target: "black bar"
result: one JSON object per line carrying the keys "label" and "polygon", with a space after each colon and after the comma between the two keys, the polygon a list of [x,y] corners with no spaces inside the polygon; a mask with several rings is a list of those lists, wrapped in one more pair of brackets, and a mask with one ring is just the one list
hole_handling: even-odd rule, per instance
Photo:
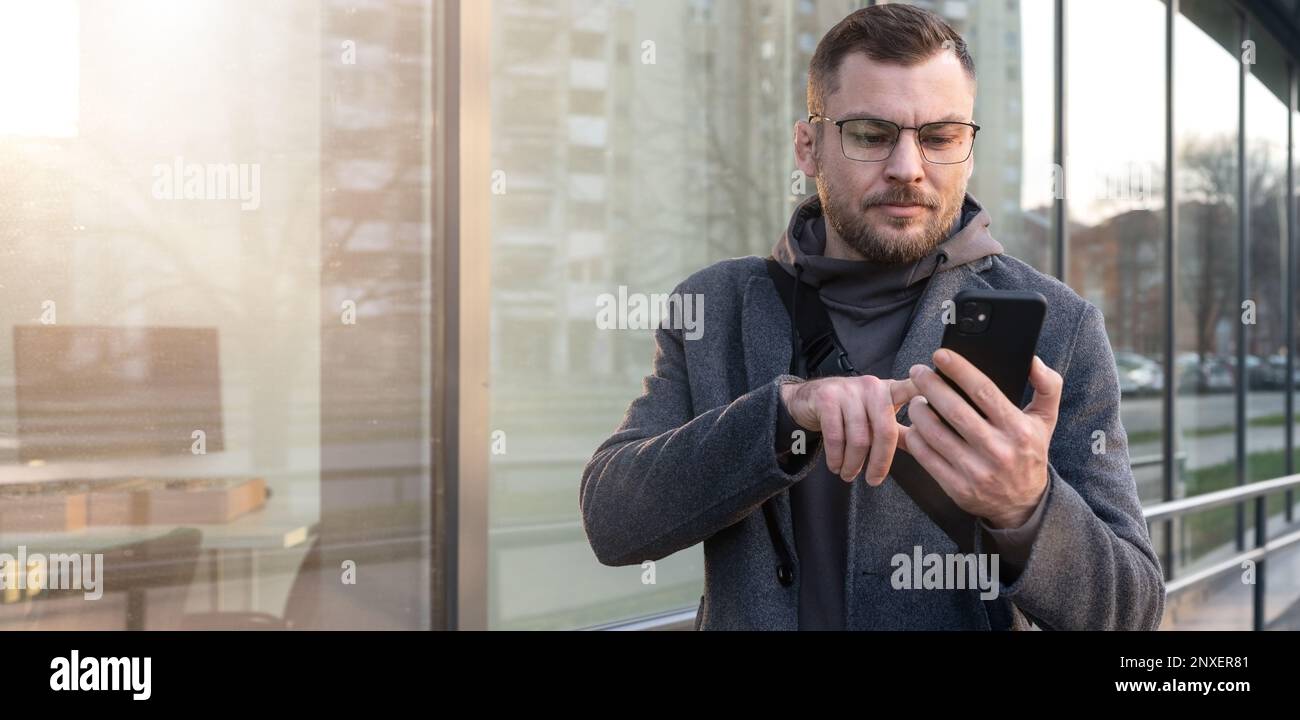
{"label": "black bar", "polygon": [[[252,632],[68,633],[10,633],[6,638],[6,679],[11,687],[6,708],[24,703],[62,717],[84,708],[96,712],[167,710],[184,717],[200,706],[206,713],[232,717],[247,713],[258,687],[279,691],[313,716],[375,714],[377,705],[398,709],[403,703],[432,703],[437,688],[449,703],[477,698],[485,679],[483,669],[505,657],[618,657],[618,662],[592,662],[581,671],[586,685],[619,687],[630,677],[648,677],[681,660],[685,641],[696,644],[698,653],[811,657],[848,653],[861,646],[861,638],[845,633],[766,634],[741,633],[685,639],[673,633],[445,634],[436,638],[437,652],[429,652],[430,636],[415,632],[302,632],[276,635]],[[1294,699],[1294,640],[1283,633],[1212,632],[1208,633],[941,633],[935,634],[881,633],[871,636],[872,649],[898,667],[923,668],[937,657],[982,657],[961,671],[962,697],[998,702],[1006,696],[1009,676],[1020,687],[1035,687],[1071,701],[1119,697],[1127,706],[1144,701],[1168,709],[1176,702],[1275,701],[1282,707]],[[135,674],[117,690],[74,690],[56,681],[56,659],[67,664],[75,650],[79,662],[121,659],[124,670],[91,673],[119,677],[149,659],[148,699],[133,700]],[[501,694],[519,698],[557,697],[556,688],[572,682],[572,665],[564,662],[536,662],[509,678]],[[905,697],[929,699],[941,693],[931,672],[897,672],[890,677],[890,690]],[[1191,691],[1159,692],[1159,684],[1172,681],[1250,682],[1236,693]],[[750,664],[724,662],[709,670],[716,683],[735,687],[753,678]],[[1154,682],[1156,689],[1122,692],[1118,683]],[[812,678],[816,668],[798,668],[788,676],[793,683]],[[754,698],[770,703],[769,693]]]}
{"label": "black bar", "polygon": [[[1266,623],[1265,602],[1267,572],[1266,567],[1268,559],[1266,554],[1256,562],[1255,582],[1252,588],[1253,594],[1253,631],[1264,631]],[[1256,519],[1255,538],[1255,547],[1264,547],[1267,542],[1267,497],[1262,496],[1255,498],[1255,515]]]}

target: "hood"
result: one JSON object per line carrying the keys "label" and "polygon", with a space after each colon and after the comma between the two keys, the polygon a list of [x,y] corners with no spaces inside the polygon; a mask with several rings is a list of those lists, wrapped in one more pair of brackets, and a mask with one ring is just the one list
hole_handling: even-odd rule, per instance
{"label": "hood", "polygon": [[795,275],[794,264],[800,265],[799,279],[818,289],[824,298],[842,306],[869,307],[893,303],[913,297],[922,289],[919,284],[937,272],[943,272],[989,256],[1003,253],[1004,248],[989,234],[990,216],[970,194],[964,196],[962,209],[947,238],[921,259],[912,263],[889,265],[866,261],[828,258],[823,255],[826,243],[825,221],[818,196],[813,194],[798,205],[786,230],[773,249],[773,256],[790,274]]}

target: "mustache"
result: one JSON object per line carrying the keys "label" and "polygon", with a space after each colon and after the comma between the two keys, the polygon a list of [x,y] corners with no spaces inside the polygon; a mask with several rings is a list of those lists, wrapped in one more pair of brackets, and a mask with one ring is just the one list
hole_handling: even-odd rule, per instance
{"label": "mustache", "polygon": [[864,210],[877,205],[918,205],[930,208],[938,208],[940,203],[937,197],[907,188],[896,187],[866,198],[863,205]]}

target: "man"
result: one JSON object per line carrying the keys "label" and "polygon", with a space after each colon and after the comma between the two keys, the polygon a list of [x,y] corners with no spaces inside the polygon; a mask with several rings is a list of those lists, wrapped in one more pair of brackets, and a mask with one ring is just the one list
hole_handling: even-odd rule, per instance
{"label": "man", "polygon": [[[858,10],[829,30],[811,60],[808,87],[809,120],[797,122],[794,141],[797,167],[817,181],[817,194],[800,204],[772,254],[796,280],[815,288],[858,376],[804,380],[789,375],[791,320],[762,258],[724,260],[692,275],[675,291],[704,297],[708,330],[695,340],[668,326],[657,331],[654,370],[616,432],[597,449],[581,478],[581,507],[587,536],[600,562],[610,565],[640,564],[704,542],[705,591],[695,623],[705,629],[1020,629],[1156,629],[1165,606],[1162,572],[1142,517],[1120,418],[1117,375],[1101,312],[1063,284],[1004,254],[988,230],[989,216],[965,190],[973,168],[975,72],[965,41],[935,13],[892,3]],[[1048,309],[1023,404],[1011,404],[983,373],[957,354],[940,352],[944,304],[963,289],[1035,290],[1047,297]],[[919,584],[899,568],[924,555],[953,556],[959,547],[899,486],[890,473],[897,453],[907,453],[970,518],[974,551],[996,575],[992,593],[939,574]],[[981,413],[949,387],[929,363],[961,385]]]}

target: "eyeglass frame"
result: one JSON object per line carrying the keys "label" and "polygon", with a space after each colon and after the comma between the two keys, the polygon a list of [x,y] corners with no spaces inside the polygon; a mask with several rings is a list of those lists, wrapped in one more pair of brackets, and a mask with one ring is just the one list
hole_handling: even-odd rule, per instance
{"label": "eyeglass frame", "polygon": [[[973,153],[975,139],[981,127],[973,122],[949,121],[935,121],[912,127],[902,126],[887,119],[868,117],[855,117],[836,120],[824,115],[813,113],[808,116],[808,122],[813,123],[819,119],[829,121],[836,126],[839,131],[841,140],[841,151],[845,158],[857,162],[883,162],[889,159],[896,148],[904,130],[914,130],[917,146],[922,158],[928,163],[939,165],[955,165],[965,163]],[[866,121],[886,123],[898,128],[897,136],[886,156],[878,160],[866,160],[850,157],[844,147],[843,136],[843,124],[853,121]],[[970,148],[966,157],[959,161],[947,162],[937,162],[929,160],[919,140],[920,131],[926,127],[940,124],[957,124],[969,126],[973,129]]]}

